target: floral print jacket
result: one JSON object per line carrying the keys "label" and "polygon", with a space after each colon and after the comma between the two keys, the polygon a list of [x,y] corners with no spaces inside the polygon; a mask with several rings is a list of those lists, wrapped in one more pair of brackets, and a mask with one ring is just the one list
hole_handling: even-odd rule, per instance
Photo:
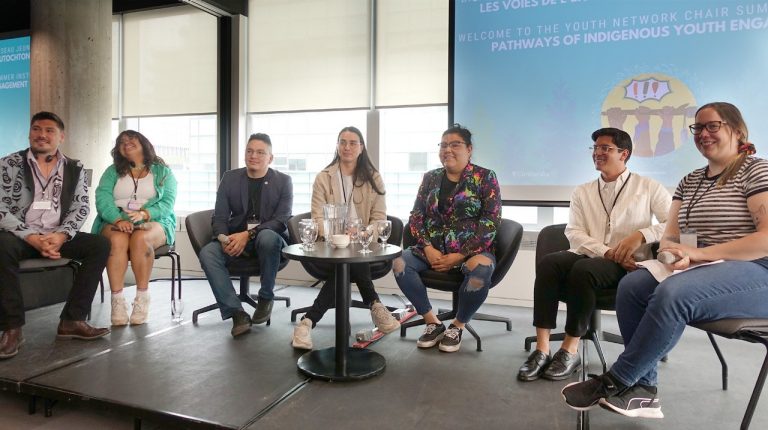
{"label": "floral print jacket", "polygon": [[423,249],[428,243],[444,254],[453,253],[460,253],[468,257],[485,252],[494,253],[496,232],[500,221],[501,206],[500,189],[495,173],[491,170],[468,163],[461,175],[458,183],[448,199],[446,210],[441,213],[438,206],[441,182],[446,170],[442,167],[425,173],[409,220],[411,233],[418,243],[411,248],[413,253],[425,259]]}

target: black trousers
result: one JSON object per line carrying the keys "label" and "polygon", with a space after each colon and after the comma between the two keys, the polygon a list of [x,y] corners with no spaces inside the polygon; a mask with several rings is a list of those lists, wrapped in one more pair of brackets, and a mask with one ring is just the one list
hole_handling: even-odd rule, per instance
{"label": "black trousers", "polygon": [[[328,278],[323,285],[310,310],[305,314],[305,318],[309,318],[313,323],[313,327],[319,322],[327,310],[335,306],[335,270],[331,270]],[[356,264],[350,264],[350,278],[358,287],[364,303],[369,306],[375,301],[380,299],[375,291],[373,283],[371,279],[370,263],[358,263]]]}
{"label": "black trousers", "polygon": [[567,313],[565,331],[569,336],[580,337],[586,334],[591,315],[595,308],[595,291],[601,289],[611,289],[616,288],[620,279],[626,274],[626,270],[615,262],[602,258],[592,258],[567,251],[561,251],[544,256],[536,268],[536,277],[534,285],[534,310],[533,325],[538,328],[555,329],[558,303],[562,299],[567,305]]}
{"label": "black trousers", "polygon": [[[64,320],[82,321],[86,319],[110,252],[110,241],[104,237],[87,233],[77,233],[73,239],[64,243],[60,249],[61,256],[79,261],[81,265],[75,276],[72,288],[60,316]],[[3,231],[0,235],[0,331],[23,326],[25,322],[23,298],[19,278],[19,264],[21,260],[31,258],[43,258],[35,248],[11,233]]]}

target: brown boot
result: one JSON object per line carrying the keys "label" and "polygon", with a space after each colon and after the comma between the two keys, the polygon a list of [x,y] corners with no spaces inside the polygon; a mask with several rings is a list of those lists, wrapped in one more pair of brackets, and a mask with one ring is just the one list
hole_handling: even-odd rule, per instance
{"label": "brown boot", "polygon": [[18,354],[20,347],[24,342],[21,327],[5,330],[0,338],[0,359],[8,359]]}
{"label": "brown boot", "polygon": [[61,320],[57,330],[57,339],[71,339],[92,340],[100,338],[110,333],[110,328],[96,328],[91,326],[84,321],[75,321]]}

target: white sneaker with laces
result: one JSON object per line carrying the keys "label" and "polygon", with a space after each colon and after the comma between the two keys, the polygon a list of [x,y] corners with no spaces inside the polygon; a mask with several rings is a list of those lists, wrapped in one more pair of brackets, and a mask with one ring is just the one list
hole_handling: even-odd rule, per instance
{"label": "white sneaker with laces", "polygon": [[400,322],[395,318],[392,315],[386,307],[382,303],[377,301],[372,304],[371,309],[371,315],[373,323],[375,324],[379,331],[385,334],[390,333],[400,328]]}
{"label": "white sneaker with laces", "polygon": [[312,321],[308,318],[304,318],[295,326],[293,334],[291,343],[294,348],[301,349],[312,350],[313,346],[311,336],[312,325]]}
{"label": "white sneaker with laces", "polygon": [[128,313],[127,304],[124,297],[122,295],[118,296],[112,295],[111,302],[111,324],[114,326],[123,326],[128,324]]}
{"label": "white sneaker with laces", "polygon": [[137,294],[136,298],[132,304],[133,309],[130,318],[130,325],[140,325],[145,323],[147,319],[150,301],[149,293],[145,293],[143,294]]}

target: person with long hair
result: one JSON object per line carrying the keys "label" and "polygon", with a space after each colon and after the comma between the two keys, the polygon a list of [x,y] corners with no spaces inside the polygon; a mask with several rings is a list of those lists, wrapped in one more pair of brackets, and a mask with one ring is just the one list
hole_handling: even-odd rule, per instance
{"label": "person with long hair", "polygon": [[[313,186],[311,209],[312,216],[322,227],[323,204],[348,204],[349,218],[359,218],[363,225],[386,219],[385,189],[381,176],[369,158],[362,133],[355,127],[350,126],[342,129],[338,135],[335,155],[330,164],[316,176]],[[389,333],[399,328],[400,324],[380,301],[371,279],[370,265],[366,263],[350,264],[350,277],[357,285],[364,303],[370,307],[372,319],[377,328],[384,333]],[[320,320],[327,310],[334,306],[335,298],[335,272],[331,271],[329,277],[325,282],[311,308],[302,318],[295,328],[292,338],[293,347],[301,349],[312,349],[311,331]]]}
{"label": "person with long hair", "polygon": [[[616,311],[625,349],[608,372],[588,381],[567,385],[561,392],[566,402],[572,409],[585,410],[597,404],[610,411],[632,417],[662,418],[657,371],[658,362],[676,346],[687,324],[731,318],[768,318],[768,228],[768,161],[753,156],[756,147],[749,141],[747,126],[739,110],[730,103],[716,102],[700,106],[690,127],[697,148],[707,161],[706,165],[688,174],[680,181],[674,194],[660,249],[674,255],[678,261],[667,267],[684,272],[658,279],[647,269],[636,270],[623,277],[618,286]],[[719,263],[694,267],[700,263],[715,262],[725,260]]]}
{"label": "person with long hair", "polygon": [[[425,321],[425,330],[417,342],[418,348],[431,348],[439,343],[439,349],[444,352],[459,351],[463,329],[488,296],[495,263],[496,233],[501,220],[501,201],[499,184],[494,171],[470,162],[473,149],[472,134],[467,128],[456,123],[442,133],[439,155],[443,167],[425,173],[409,219],[409,230],[417,242],[393,262],[393,271],[397,284]],[[456,272],[465,276],[459,290],[457,315],[447,329],[437,317],[428,298],[426,288],[418,273],[427,269],[443,272]]]}
{"label": "person with long hair", "polygon": [[[102,175],[96,190],[96,206],[98,215],[92,227],[92,233],[106,236],[111,243],[111,252],[106,266],[111,292],[111,323],[116,326],[145,324],[148,314],[150,299],[148,288],[154,261],[154,250],[165,244],[173,244],[175,239],[176,217],[174,211],[177,182],[171,170],[156,153],[150,141],[141,132],[126,130],[119,134],[111,151],[113,162]],[[123,293],[125,275],[129,260],[135,277],[137,290],[129,318],[126,301]]]}

